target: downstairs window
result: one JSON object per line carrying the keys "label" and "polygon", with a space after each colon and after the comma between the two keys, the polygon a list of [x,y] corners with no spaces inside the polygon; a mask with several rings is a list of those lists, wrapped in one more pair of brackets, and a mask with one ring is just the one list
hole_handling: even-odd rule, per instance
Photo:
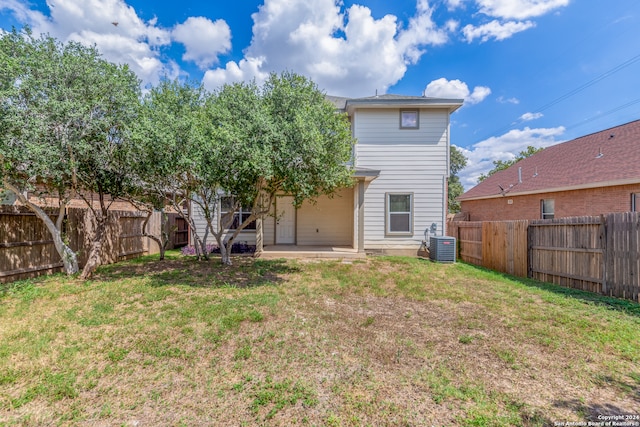
{"label": "downstairs window", "polygon": [[391,235],[413,235],[413,193],[387,193],[385,206],[386,216],[386,234]]}
{"label": "downstairs window", "polygon": [[[228,229],[233,230],[237,229],[251,214],[251,210],[247,210],[240,207],[237,213],[236,211],[234,214],[232,223]],[[232,209],[234,204],[234,200],[233,197],[227,197],[221,197],[220,208],[220,219]],[[252,221],[242,230],[256,230],[256,221]]]}

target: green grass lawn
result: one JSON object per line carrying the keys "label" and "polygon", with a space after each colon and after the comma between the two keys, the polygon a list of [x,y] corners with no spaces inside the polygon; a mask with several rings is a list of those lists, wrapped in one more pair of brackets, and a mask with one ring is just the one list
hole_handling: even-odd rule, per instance
{"label": "green grass lawn", "polygon": [[336,261],[311,262],[236,258],[234,267],[221,266],[218,260],[200,262],[171,253],[163,263],[153,256],[100,268],[92,281],[83,282],[60,275],[9,284],[0,289],[0,425],[248,425],[404,426],[457,425],[473,426],[552,425],[556,422],[597,420],[598,415],[640,414],[640,305],[501,275],[464,264],[437,264],[413,258],[372,258],[347,264]]}

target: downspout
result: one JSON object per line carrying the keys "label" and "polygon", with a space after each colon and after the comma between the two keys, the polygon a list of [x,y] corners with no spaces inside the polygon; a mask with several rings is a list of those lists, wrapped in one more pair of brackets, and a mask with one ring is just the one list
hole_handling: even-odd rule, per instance
{"label": "downspout", "polygon": [[447,127],[446,134],[447,132],[446,143],[446,168],[445,173],[443,176],[443,203],[442,226],[442,236],[448,235],[447,234],[446,226],[447,227],[446,219],[448,211],[448,187],[447,183],[450,175],[450,148],[451,144],[450,139],[450,118],[451,112],[448,112],[447,117]]}
{"label": "downspout", "polygon": [[446,218],[448,210],[448,205],[447,182],[447,175],[443,176],[442,186],[443,190],[443,200],[442,229],[442,236],[446,236],[446,225],[447,227]]}
{"label": "downspout", "polygon": [[365,252],[364,243],[364,220],[365,214],[364,210],[365,192],[365,180],[358,181],[358,252],[363,253]]}

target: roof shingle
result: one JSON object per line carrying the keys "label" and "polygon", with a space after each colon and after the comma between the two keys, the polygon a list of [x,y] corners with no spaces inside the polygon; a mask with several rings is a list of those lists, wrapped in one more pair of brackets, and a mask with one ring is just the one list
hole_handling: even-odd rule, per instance
{"label": "roof shingle", "polygon": [[[538,193],[596,186],[618,185],[623,182],[628,183],[640,182],[640,120],[631,122],[549,147],[491,176],[459,197],[458,200],[469,200],[509,195]],[[519,170],[523,181],[519,182]]]}

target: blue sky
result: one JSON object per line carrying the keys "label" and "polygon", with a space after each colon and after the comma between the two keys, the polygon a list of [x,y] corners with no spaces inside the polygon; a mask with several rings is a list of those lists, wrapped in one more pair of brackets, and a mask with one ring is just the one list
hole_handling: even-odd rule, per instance
{"label": "blue sky", "polygon": [[289,70],[310,76],[327,94],[357,97],[385,93],[465,98],[465,106],[452,115],[452,143],[462,149],[470,163],[460,175],[466,189],[474,185],[479,174],[491,168],[493,160],[511,158],[529,145],[544,147],[640,118],[640,3],[636,0],[594,1],[580,0],[266,0],[212,1],[88,0],[0,0],[0,29],[28,24],[38,33],[48,33],[63,41],[74,40],[97,45],[108,60],[128,63],[148,88],[164,76],[189,78],[212,90],[224,83],[255,78],[260,82],[269,72]]}

